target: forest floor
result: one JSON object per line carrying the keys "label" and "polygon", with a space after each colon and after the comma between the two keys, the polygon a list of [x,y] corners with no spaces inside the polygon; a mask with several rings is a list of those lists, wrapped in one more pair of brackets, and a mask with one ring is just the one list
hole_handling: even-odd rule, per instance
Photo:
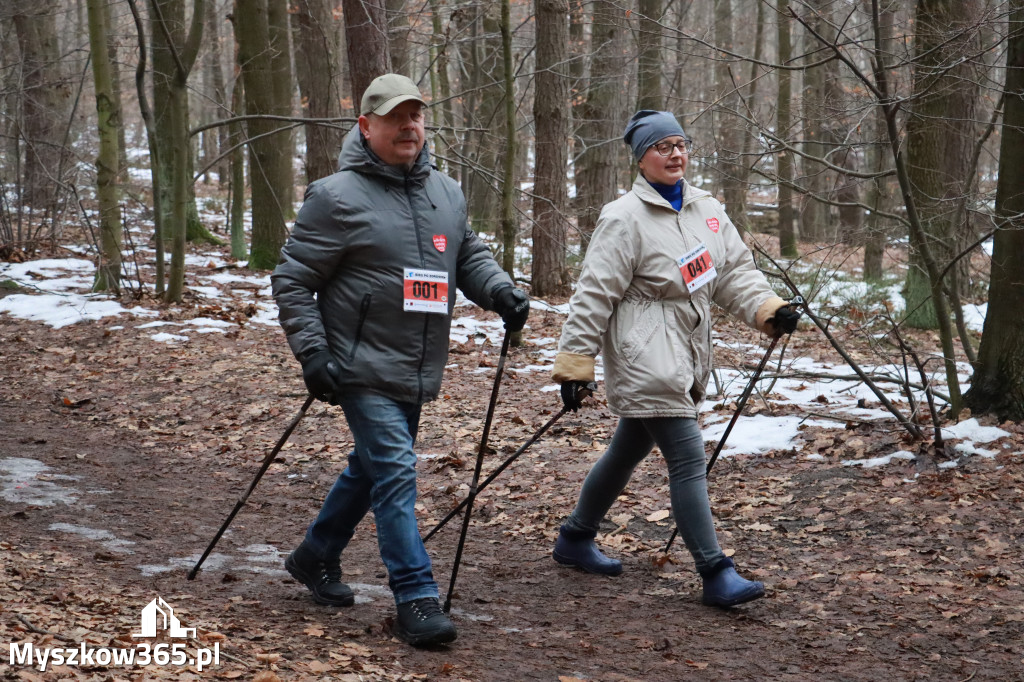
{"label": "forest floor", "polygon": [[[668,681],[673,680],[1024,680],[1024,427],[1008,423],[990,456],[963,457],[951,468],[904,439],[895,419],[849,420],[838,430],[805,425],[795,447],[719,459],[708,481],[721,540],[745,575],[765,581],[767,598],[727,611],[700,605],[700,583],[680,542],[664,554],[669,533],[667,475],[659,456],[648,457],[612,511],[600,541],[605,551],[624,560],[625,572],[617,578],[592,576],[557,565],[549,556],[559,523],[571,509],[584,476],[609,439],[616,421],[601,399],[561,420],[478,497],[452,606],[460,638],[449,647],[417,651],[391,636],[394,609],[369,517],[344,555],[344,578],[357,592],[352,608],[321,607],[283,571],[282,559],[298,542],[345,460],[352,441],[338,409],[314,404],[194,581],[185,578],[305,398],[301,375],[277,326],[251,323],[247,303],[196,301],[160,311],[167,323],[201,317],[229,322],[228,333],[191,334],[176,345],[155,342],[151,330],[124,314],[57,328],[0,314],[0,671],[1,680],[146,680],[151,679]],[[453,344],[443,396],[424,408],[419,437],[421,531],[430,528],[467,494],[499,349],[472,340]],[[522,444],[561,407],[545,370],[564,315],[539,310],[531,315],[525,346],[510,351],[483,475]],[[220,662],[198,673],[195,666],[29,665],[15,662],[12,642],[43,649],[136,646],[142,608],[159,595],[195,633],[186,650],[217,647]],[[459,533],[458,518],[427,543],[444,598]],[[819,332],[805,324],[786,350],[793,357],[836,357]],[[871,468],[843,463],[888,454],[901,447],[920,456]],[[808,415],[768,393],[751,408],[762,413]],[[719,338],[759,343],[753,332],[723,321]],[[703,416],[722,423],[733,410],[736,390]]]}

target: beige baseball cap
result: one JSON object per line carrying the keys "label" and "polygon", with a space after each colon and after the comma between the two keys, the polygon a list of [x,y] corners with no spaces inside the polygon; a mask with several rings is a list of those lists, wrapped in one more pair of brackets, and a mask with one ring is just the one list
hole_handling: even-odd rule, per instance
{"label": "beige baseball cap", "polygon": [[389,73],[375,78],[366,89],[362,97],[360,113],[366,115],[371,113],[383,116],[390,112],[393,108],[406,101],[417,101],[426,106],[415,83],[403,74]]}

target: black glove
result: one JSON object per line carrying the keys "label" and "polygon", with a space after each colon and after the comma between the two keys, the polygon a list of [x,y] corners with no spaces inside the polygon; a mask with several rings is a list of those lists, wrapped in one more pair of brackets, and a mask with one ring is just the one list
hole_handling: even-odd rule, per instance
{"label": "black glove", "polygon": [[794,332],[801,314],[800,310],[791,304],[782,306],[776,310],[774,317],[770,320],[775,330],[775,336],[779,337],[785,334],[790,334]]}
{"label": "black glove", "polygon": [[571,380],[562,382],[560,391],[564,407],[575,412],[582,406],[582,401],[587,397],[593,394],[597,387],[596,382],[587,382]]}
{"label": "black glove", "polygon": [[309,393],[319,400],[333,404],[337,404],[337,399],[341,397],[338,382],[340,375],[340,367],[329,351],[321,348],[309,352],[300,358],[303,370],[303,378]]}
{"label": "black glove", "polygon": [[516,287],[509,285],[499,289],[492,294],[494,309],[502,318],[506,329],[512,332],[520,331],[525,325],[529,312],[530,299],[526,293]]}

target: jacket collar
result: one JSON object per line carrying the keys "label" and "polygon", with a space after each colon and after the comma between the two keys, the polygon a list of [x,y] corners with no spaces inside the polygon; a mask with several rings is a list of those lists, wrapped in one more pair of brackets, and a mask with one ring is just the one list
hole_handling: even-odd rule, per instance
{"label": "jacket collar", "polygon": [[370,150],[359,128],[355,126],[344,139],[338,161],[338,171],[350,170],[377,177],[390,182],[401,184],[408,180],[422,182],[430,174],[431,168],[428,146],[425,142],[412,168],[407,172],[402,168],[386,164]]}
{"label": "jacket collar", "polygon": [[[640,199],[646,203],[665,207],[675,212],[675,210],[669,202],[656,190],[651,185],[642,175],[638,173],[634,182],[632,190]],[[689,203],[701,197],[710,196],[709,192],[694,187],[683,179],[683,191],[682,206],[684,207]]]}

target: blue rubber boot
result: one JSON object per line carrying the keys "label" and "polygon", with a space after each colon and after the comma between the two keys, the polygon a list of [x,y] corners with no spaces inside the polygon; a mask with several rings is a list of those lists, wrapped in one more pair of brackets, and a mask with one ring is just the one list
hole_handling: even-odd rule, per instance
{"label": "blue rubber boot", "polygon": [[702,572],[703,584],[703,590],[702,603],[706,605],[727,608],[763,597],[765,593],[764,584],[758,581],[750,581],[743,578],[735,571],[734,564],[730,558],[726,557],[715,565],[712,569]]}
{"label": "blue rubber boot", "polygon": [[615,576],[621,574],[623,569],[620,561],[605,556],[598,548],[594,540],[596,533],[590,533],[583,531],[568,530],[563,525],[553,551],[553,558],[560,564],[578,567],[587,572],[602,575]]}

